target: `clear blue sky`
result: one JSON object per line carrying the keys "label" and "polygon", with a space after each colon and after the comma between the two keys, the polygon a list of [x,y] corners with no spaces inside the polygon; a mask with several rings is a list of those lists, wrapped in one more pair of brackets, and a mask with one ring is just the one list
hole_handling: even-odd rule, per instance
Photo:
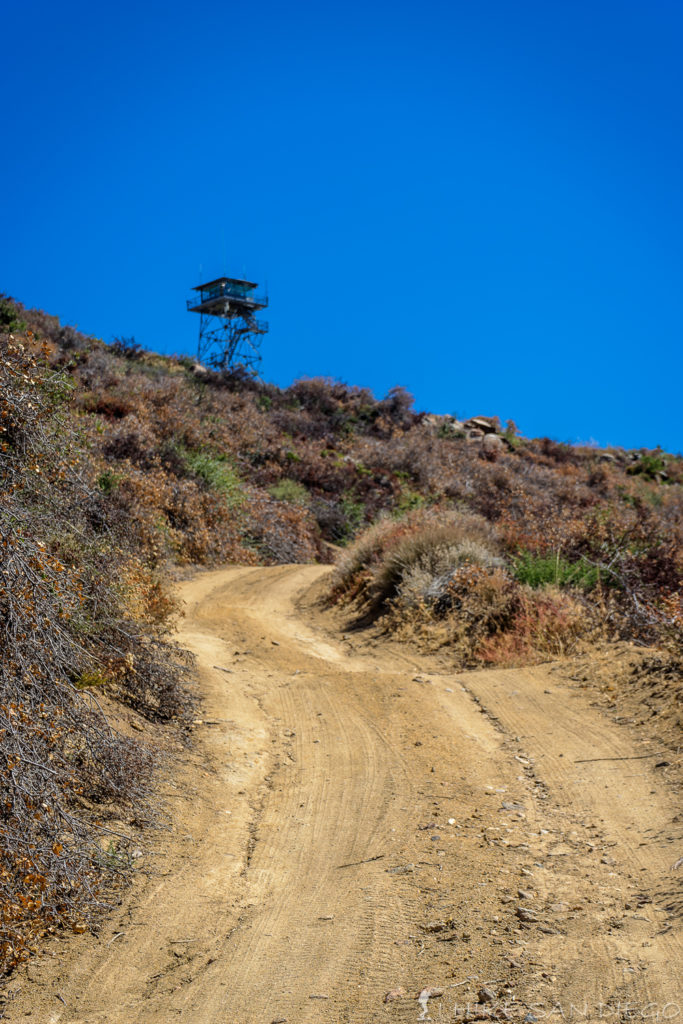
{"label": "clear blue sky", "polygon": [[163,352],[192,352],[199,319],[184,310],[190,286],[225,272],[269,283],[271,332],[264,342],[263,376],[283,386],[299,376],[327,375],[370,387],[380,396],[397,383],[412,391],[421,410],[512,417],[526,435],[683,451],[680,399],[683,310],[683,6],[679,0],[463,0],[221,3],[25,3],[8,5],[3,20],[0,290],[107,340],[121,334]]}

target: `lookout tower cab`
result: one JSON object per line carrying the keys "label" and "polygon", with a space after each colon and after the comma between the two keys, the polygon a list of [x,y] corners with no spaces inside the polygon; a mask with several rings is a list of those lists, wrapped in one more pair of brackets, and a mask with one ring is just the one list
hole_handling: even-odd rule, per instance
{"label": "lookout tower cab", "polygon": [[216,369],[236,370],[240,368],[255,375],[261,359],[260,350],[260,338],[269,331],[267,322],[257,319],[256,314],[269,305],[267,295],[257,294],[258,284],[242,279],[222,277],[196,286],[192,289],[195,294],[186,302],[188,311],[200,314],[200,322],[197,358],[200,363],[212,365]]}

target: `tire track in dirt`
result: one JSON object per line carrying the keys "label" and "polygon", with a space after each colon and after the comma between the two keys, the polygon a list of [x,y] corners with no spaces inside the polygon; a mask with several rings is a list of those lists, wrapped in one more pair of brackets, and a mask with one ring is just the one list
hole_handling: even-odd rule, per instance
{"label": "tire track in dirt", "polygon": [[682,847],[682,818],[673,793],[664,791],[654,766],[660,761],[652,742],[635,743],[628,731],[611,726],[603,716],[588,713],[584,693],[555,685],[544,668],[526,670],[472,673],[467,678],[467,688],[485,709],[492,707],[505,733],[516,737],[521,755],[533,750],[531,775],[542,778],[554,824],[538,847],[547,885],[556,889],[562,876],[575,905],[587,916],[602,903],[614,903],[614,893],[623,895],[623,914],[611,915],[607,927],[585,927],[581,943],[568,948],[562,935],[547,943],[566,973],[564,1003],[579,1006],[586,994],[585,965],[593,963],[590,998],[593,1005],[619,1003],[642,1007],[681,1006],[683,959],[679,885],[670,870]]}
{"label": "tire track in dirt", "polygon": [[[550,1017],[554,1006],[573,1019],[627,1019],[624,1005],[679,1003],[681,942],[670,863],[679,855],[676,795],[644,760],[576,763],[586,757],[632,755],[629,736],[590,706],[587,698],[541,669],[453,674],[444,659],[422,657],[383,638],[341,634],[340,623],[302,599],[328,572],[321,566],[234,568],[199,575],[181,587],[188,611],[178,638],[196,653],[204,703],[194,751],[181,757],[167,783],[172,830],[158,835],[156,854],[124,903],[104,924],[99,936],[56,940],[14,983],[5,1019],[17,1020],[29,1011],[50,1024],[159,1024],[178,1019],[197,1024],[340,1022],[460,1020],[494,1010],[502,1020]],[[443,991],[426,1005],[414,998],[427,985]],[[384,1005],[384,993],[401,986],[407,995]],[[493,1003],[479,1003],[481,986],[490,986]]]}

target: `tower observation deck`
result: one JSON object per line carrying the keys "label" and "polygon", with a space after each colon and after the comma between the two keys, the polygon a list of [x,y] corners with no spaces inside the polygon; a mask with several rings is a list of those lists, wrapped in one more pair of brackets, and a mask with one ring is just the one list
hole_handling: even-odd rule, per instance
{"label": "tower observation deck", "polygon": [[268,323],[256,318],[257,313],[268,306],[268,296],[255,293],[259,284],[241,279],[222,277],[196,286],[192,289],[195,294],[186,302],[188,311],[200,314],[199,339],[197,353],[198,362],[208,364],[217,369],[243,369],[255,375],[260,361],[260,339],[268,330]]}

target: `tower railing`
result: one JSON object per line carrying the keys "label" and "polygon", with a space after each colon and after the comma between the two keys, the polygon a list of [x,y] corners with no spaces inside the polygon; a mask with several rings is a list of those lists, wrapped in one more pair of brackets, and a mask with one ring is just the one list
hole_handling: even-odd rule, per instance
{"label": "tower railing", "polygon": [[187,300],[187,308],[189,309],[203,305],[207,303],[222,299],[230,299],[252,305],[259,305],[265,307],[268,305],[268,295],[258,295],[253,292],[243,292],[236,290],[232,290],[228,287],[224,287],[220,289],[210,289],[212,290],[203,294],[198,292]]}

